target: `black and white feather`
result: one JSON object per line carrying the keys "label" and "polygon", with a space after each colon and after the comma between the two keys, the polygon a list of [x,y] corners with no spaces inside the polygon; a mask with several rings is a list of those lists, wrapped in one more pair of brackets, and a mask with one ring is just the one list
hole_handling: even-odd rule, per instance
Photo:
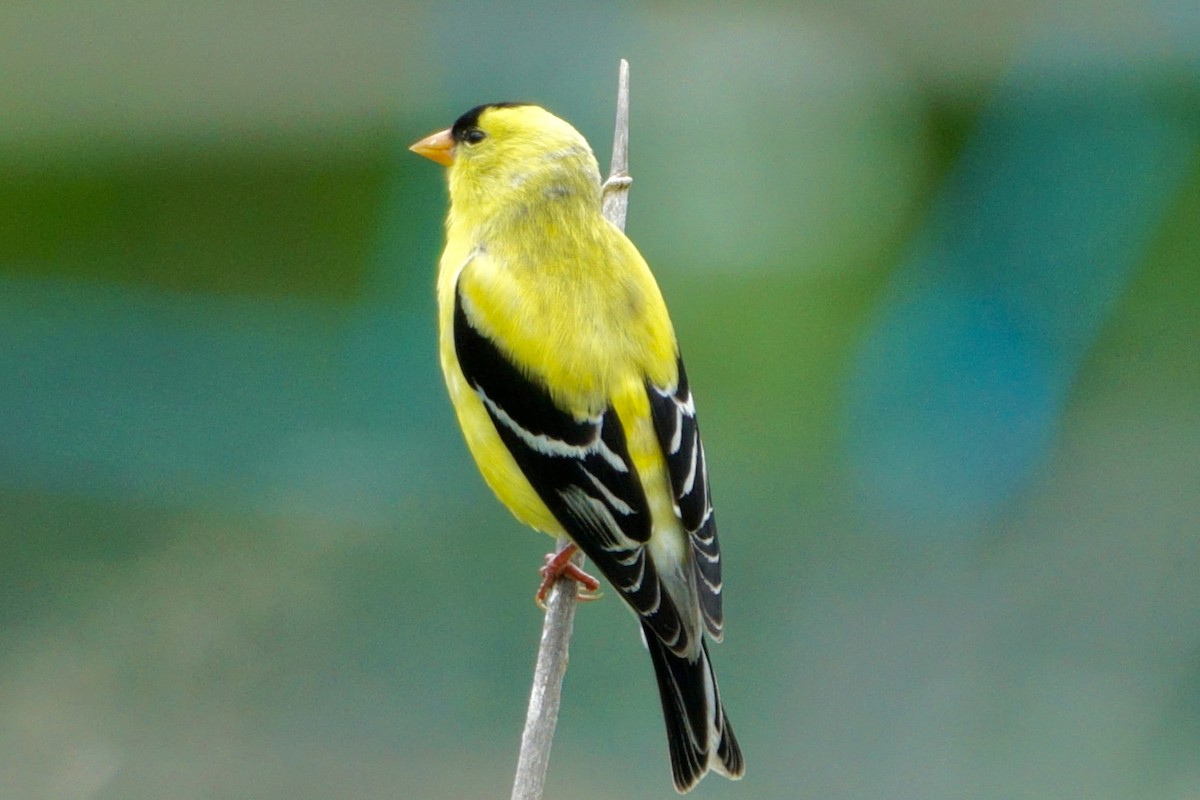
{"label": "black and white feather", "polygon": [[688,628],[652,563],[646,546],[652,531],[651,514],[645,492],[629,453],[622,424],[612,409],[592,418],[580,419],[560,408],[545,387],[527,377],[468,319],[460,294],[456,301],[454,328],[456,353],[465,378],[482,400],[500,437],[535,491],[575,542],[661,640],[673,648],[688,647]]}
{"label": "black and white feather", "polygon": [[675,503],[675,509],[688,534],[695,565],[697,590],[706,629],[715,640],[720,641],[723,635],[722,586],[720,552],[709,486],[706,460],[697,422],[694,401],[681,358],[677,363],[678,379],[677,386],[665,389],[647,385],[655,428],[667,462]]}
{"label": "black and white feather", "polygon": [[455,298],[453,329],[455,352],[464,377],[484,405],[501,439],[533,489],[573,540],[639,616],[655,669],[667,731],[675,786],[681,793],[690,790],[710,768],[736,778],[745,770],[742,755],[722,705],[695,608],[698,603],[703,626],[717,640],[722,634],[721,566],[705,461],[687,378],[679,361],[677,385],[666,390],[646,384],[654,426],[666,461],[675,513],[687,534],[692,558],[683,564],[655,564],[650,544],[654,524],[643,484],[631,458],[622,422],[611,407],[596,416],[581,418],[561,409],[545,386],[522,372],[500,348],[474,325],[458,291]]}

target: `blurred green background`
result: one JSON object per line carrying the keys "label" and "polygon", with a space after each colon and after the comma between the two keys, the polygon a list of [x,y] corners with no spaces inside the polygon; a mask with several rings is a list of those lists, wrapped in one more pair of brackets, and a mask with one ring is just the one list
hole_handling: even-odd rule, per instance
{"label": "blurred green background", "polygon": [[[660,276],[700,404],[726,558],[728,636],[713,656],[749,768],[742,784],[708,778],[696,798],[1198,798],[1200,785],[1200,7],[1192,0],[1025,3],[525,3],[184,3],[156,1],[0,5],[0,686],[0,793],[6,798],[467,798],[508,796],[541,618],[530,598],[547,541],[524,530],[489,496],[459,439],[437,370],[432,285],[446,200],[441,170],[405,148],[481,101],[535,100],[575,123],[608,162],[618,57],[633,71],[631,235]],[[651,669],[628,614],[612,596],[580,610],[547,797],[587,799],[673,797]]]}

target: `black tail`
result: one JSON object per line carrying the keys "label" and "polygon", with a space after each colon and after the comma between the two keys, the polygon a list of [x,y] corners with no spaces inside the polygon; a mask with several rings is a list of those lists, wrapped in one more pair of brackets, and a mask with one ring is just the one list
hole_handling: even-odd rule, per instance
{"label": "black tail", "polygon": [[739,779],[745,773],[743,756],[722,705],[717,684],[703,639],[699,654],[693,659],[679,656],[664,646],[651,629],[643,625],[643,634],[653,662],[659,689],[670,752],[675,789],[682,794],[690,791],[711,768],[732,779]]}

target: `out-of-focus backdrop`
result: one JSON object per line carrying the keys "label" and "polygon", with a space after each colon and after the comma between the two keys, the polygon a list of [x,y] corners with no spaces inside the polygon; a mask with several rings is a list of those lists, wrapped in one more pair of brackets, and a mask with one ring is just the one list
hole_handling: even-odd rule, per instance
{"label": "out-of-focus backdrop", "polygon": [[[432,285],[446,199],[441,170],[405,148],[485,100],[535,100],[575,123],[608,161],[618,57],[633,64],[631,235],[661,278],[701,408],[726,558],[728,637],[713,655],[749,767],[744,783],[705,780],[699,798],[1125,798],[1200,798],[1200,11],[1194,0],[1070,2],[620,3],[156,3],[5,3],[0,8],[0,791],[5,798],[146,800],[507,797],[541,621],[531,598],[546,540],[521,529],[489,495],[461,443],[437,372]],[[581,608],[547,795],[587,800],[673,796],[650,666],[628,615],[613,598]]]}

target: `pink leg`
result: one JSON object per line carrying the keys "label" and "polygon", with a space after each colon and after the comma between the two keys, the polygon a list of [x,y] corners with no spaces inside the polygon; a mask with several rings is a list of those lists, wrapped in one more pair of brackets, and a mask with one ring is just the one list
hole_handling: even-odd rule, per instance
{"label": "pink leg", "polygon": [[559,552],[545,555],[545,564],[539,571],[543,579],[535,596],[535,602],[541,607],[545,607],[545,600],[556,581],[560,578],[566,578],[579,584],[585,591],[580,591],[577,597],[582,601],[588,601],[598,599],[600,595],[597,591],[600,585],[597,579],[585,572],[570,560],[578,550],[577,545],[571,544]]}

